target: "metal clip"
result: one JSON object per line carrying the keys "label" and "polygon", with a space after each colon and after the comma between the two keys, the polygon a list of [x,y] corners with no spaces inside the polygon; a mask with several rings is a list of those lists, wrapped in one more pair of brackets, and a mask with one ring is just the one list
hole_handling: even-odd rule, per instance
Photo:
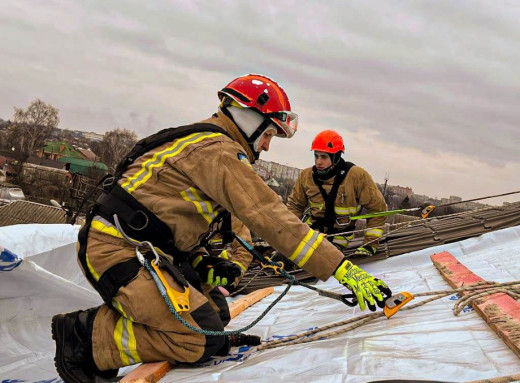
{"label": "metal clip", "polygon": [[435,206],[433,205],[429,205],[425,207],[424,207],[421,212],[421,218],[424,219],[428,217],[431,212],[435,209]]}
{"label": "metal clip", "polygon": [[142,253],[140,252],[138,247],[135,248],[136,256],[141,264],[142,265],[144,266],[144,261],[145,259]]}
{"label": "metal clip", "polygon": [[262,269],[263,268],[272,268],[274,273],[278,275],[280,275],[282,270],[284,269],[284,265],[283,262],[279,261],[277,262],[273,262],[270,257],[265,256],[264,258],[271,263],[265,263],[261,262]]}
{"label": "metal clip", "polygon": [[386,317],[389,318],[395,314],[402,307],[407,303],[415,298],[411,293],[405,292],[401,292],[390,297],[386,299],[385,304],[383,310]]}

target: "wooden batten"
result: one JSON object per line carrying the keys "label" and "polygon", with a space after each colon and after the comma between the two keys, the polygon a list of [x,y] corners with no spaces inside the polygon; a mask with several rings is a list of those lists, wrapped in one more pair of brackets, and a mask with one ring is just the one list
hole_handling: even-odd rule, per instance
{"label": "wooden batten", "polygon": [[[504,293],[496,293],[475,300],[472,306],[475,310],[520,359],[520,304],[510,296]],[[442,252],[431,256],[432,261],[446,281],[454,288],[458,288],[462,286],[470,286],[485,280],[475,274],[460,262],[449,252]]]}

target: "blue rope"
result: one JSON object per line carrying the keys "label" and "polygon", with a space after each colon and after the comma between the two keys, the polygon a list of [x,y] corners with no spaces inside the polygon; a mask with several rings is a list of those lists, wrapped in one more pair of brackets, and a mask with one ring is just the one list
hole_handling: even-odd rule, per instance
{"label": "blue rope", "polygon": [[195,327],[186,321],[174,308],[167,294],[166,290],[155,271],[150,265],[147,259],[144,260],[144,265],[152,276],[158,288],[161,295],[165,301],[170,311],[180,323],[189,329],[199,334],[215,336],[234,335],[247,331],[254,326],[267,315],[267,314],[288,292],[294,283],[301,284],[300,282],[296,281],[294,277],[286,273],[289,280],[288,286],[268,307],[261,315],[250,324],[238,330],[226,331],[222,331],[206,330]]}

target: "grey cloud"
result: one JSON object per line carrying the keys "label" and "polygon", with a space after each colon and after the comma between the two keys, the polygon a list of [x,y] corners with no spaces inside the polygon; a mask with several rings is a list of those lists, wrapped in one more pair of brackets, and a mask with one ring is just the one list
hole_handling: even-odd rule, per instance
{"label": "grey cloud", "polygon": [[[29,61],[38,61],[42,72],[47,72],[44,85],[18,78],[18,84],[29,92],[60,83],[52,97],[61,102],[64,119],[82,128],[91,125],[104,131],[127,123],[143,135],[152,123],[162,127],[169,124],[173,114],[182,120],[192,118],[192,112],[182,107],[186,97],[192,97],[192,84],[185,73],[191,70],[215,74],[224,80],[248,72],[266,73],[286,85],[294,108],[318,110],[333,127],[376,130],[383,140],[433,153],[445,150],[459,152],[497,166],[518,159],[514,142],[518,142],[520,78],[517,73],[520,53],[513,42],[520,41],[519,7],[513,3],[481,1],[440,2],[436,1],[363,2],[267,1],[262,3],[193,1],[164,3],[120,2],[110,3],[98,2],[72,3],[63,8],[59,2],[32,3],[20,2],[0,17],[0,38],[22,36],[19,43],[9,42],[0,60],[29,72]],[[153,99],[153,88],[171,89],[169,98]],[[85,112],[68,112],[75,102],[89,104]],[[357,126],[346,126],[353,120],[366,122]],[[134,112],[140,116],[136,121],[127,116]],[[9,104],[10,97],[1,91],[0,95]],[[36,45],[28,38],[32,35],[40,42]]]}

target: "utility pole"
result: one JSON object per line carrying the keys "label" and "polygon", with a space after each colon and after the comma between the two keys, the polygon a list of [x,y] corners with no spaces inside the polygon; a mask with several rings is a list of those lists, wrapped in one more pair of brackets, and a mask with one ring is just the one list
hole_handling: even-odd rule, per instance
{"label": "utility pole", "polygon": [[384,183],[383,190],[383,196],[386,201],[386,190],[389,177],[389,173],[385,173]]}

